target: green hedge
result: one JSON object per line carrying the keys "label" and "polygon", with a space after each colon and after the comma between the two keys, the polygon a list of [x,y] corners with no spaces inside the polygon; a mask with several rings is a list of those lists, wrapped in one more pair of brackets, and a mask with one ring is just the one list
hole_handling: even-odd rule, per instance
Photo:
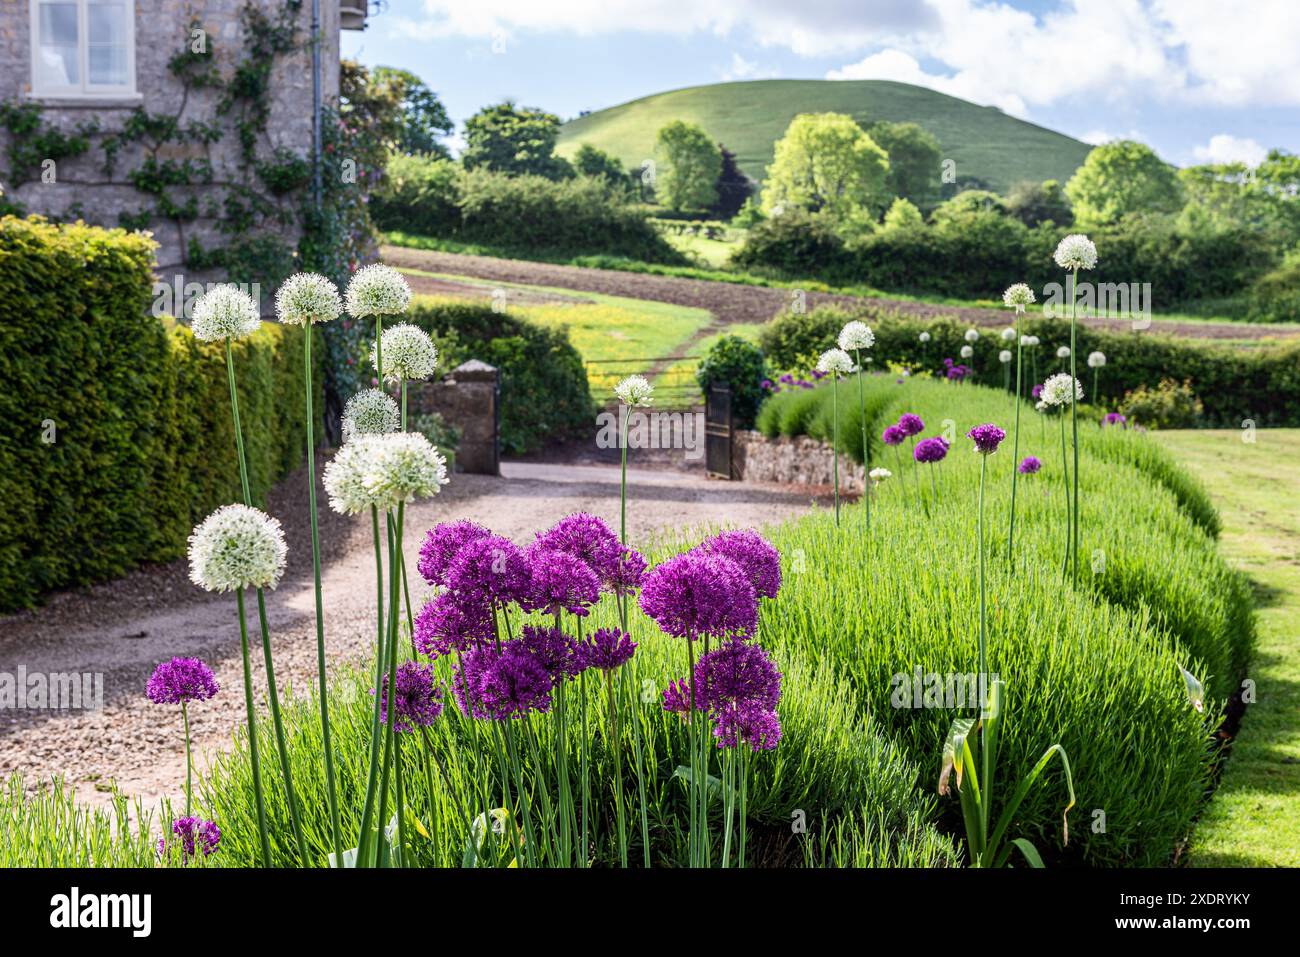
{"label": "green hedge", "polygon": [[543,250],[616,255],[653,262],[686,263],[686,259],[669,245],[652,224],[644,208],[634,205],[602,179],[585,177],[556,181],[540,176],[513,176],[484,169],[466,171],[452,161],[414,156],[392,158],[383,185],[372,196],[370,207],[375,223],[385,230],[400,230],[533,252]]}
{"label": "green hedge", "polygon": [[[1204,405],[1203,426],[1240,428],[1247,419],[1261,426],[1300,426],[1300,343],[1281,343],[1246,349],[1160,334],[1157,326],[1144,332],[1113,333],[1082,326],[1078,327],[1079,375],[1090,404],[1116,409],[1126,393],[1140,385],[1155,386],[1164,378],[1187,379]],[[973,360],[959,359],[967,325],[951,320],[920,321],[889,311],[869,307],[848,311],[835,307],[823,307],[804,314],[782,312],[763,327],[758,340],[774,369],[810,370],[821,352],[833,346],[843,324],[853,317],[870,323],[878,338],[872,352],[876,369],[891,361],[941,377],[944,357],[975,367],[975,382],[1001,387],[1004,375],[997,355],[1006,346],[995,328],[981,328]],[[1035,318],[1021,320],[1022,332],[1042,339],[1037,351],[1038,381],[1063,368],[1055,350],[1069,343],[1069,321]],[[1108,362],[1097,377],[1097,395],[1093,396],[1093,374],[1083,361],[1094,349],[1104,352]],[[932,334],[928,344],[919,341],[921,330]],[[1026,370],[1030,370],[1031,353],[1026,352]]]}
{"label": "green hedge", "polygon": [[458,300],[418,300],[405,318],[430,333],[438,343],[441,369],[450,370],[468,359],[479,359],[501,370],[501,400],[500,429],[502,450],[508,453],[526,453],[540,448],[546,441],[574,437],[594,428],[595,411],[581,354],[571,345],[566,330],[547,328],[489,306]]}
{"label": "green hedge", "polygon": [[[223,349],[196,342],[187,329],[149,315],[154,243],[140,234],[9,217],[0,220],[0,300],[6,304],[0,331],[0,424],[0,601],[2,610],[28,606],[49,590],[94,582],[118,575],[142,561],[168,561],[183,554],[193,523],[211,509],[239,496]],[[300,462],[303,446],[302,334],[270,324],[235,348],[253,493],[260,500],[275,481]]]}

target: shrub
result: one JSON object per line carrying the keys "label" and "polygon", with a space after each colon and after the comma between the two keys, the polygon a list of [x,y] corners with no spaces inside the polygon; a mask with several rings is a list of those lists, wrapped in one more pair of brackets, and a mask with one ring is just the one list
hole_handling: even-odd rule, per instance
{"label": "shrub", "polygon": [[[1155,386],[1172,372],[1187,380],[1204,405],[1202,424],[1211,427],[1239,427],[1245,418],[1261,426],[1300,426],[1300,343],[1282,343],[1248,350],[1145,331],[1139,334],[1113,333],[1080,325],[1077,331],[1080,357],[1098,349],[1107,355],[1107,364],[1098,378],[1099,396],[1088,395],[1089,404],[1116,409],[1127,393],[1141,385]],[[811,368],[817,354],[832,345],[839,330],[851,317],[869,322],[878,339],[872,353],[877,363],[898,362],[919,370],[941,374],[944,357],[957,358],[968,324],[946,319],[922,321],[888,310],[867,307],[851,310],[823,306],[803,314],[781,311],[761,329],[758,342],[771,364],[779,370]],[[1059,368],[1055,349],[1069,343],[1069,323],[1061,319],[1021,319],[1022,332],[1041,338],[1037,353],[1039,380]],[[1004,344],[988,329],[974,345],[976,381],[1001,384],[1001,370],[996,356]],[[1084,389],[1091,393],[1093,376],[1080,371]],[[923,330],[931,334],[931,342],[921,343],[918,337]],[[1026,369],[1031,370],[1031,354],[1026,355]]]}
{"label": "shrub", "polygon": [[757,267],[801,276],[834,273],[844,265],[846,256],[843,243],[829,219],[811,214],[799,209],[789,209],[752,227],[744,243],[731,257],[732,264],[741,268]]}
{"label": "shrub", "polygon": [[650,222],[646,212],[628,201],[625,191],[598,177],[578,176],[558,181],[539,175],[511,175],[482,168],[466,171],[451,161],[409,155],[391,160],[387,178],[372,200],[372,214],[380,228],[410,231],[513,249],[562,251],[573,254],[600,253],[656,262],[683,263],[687,260],[667,243]]}
{"label": "shrub", "polygon": [[502,449],[510,453],[522,453],[538,449],[545,441],[571,437],[593,427],[595,411],[582,358],[569,341],[567,331],[539,326],[508,312],[496,312],[489,306],[457,300],[425,300],[416,301],[406,318],[436,337],[440,353],[440,367],[448,371],[468,359],[478,359],[497,367],[501,374],[501,401],[500,432]]}
{"label": "shrub", "polygon": [[[28,606],[46,591],[104,580],[145,561],[165,561],[182,555],[193,523],[216,506],[236,499],[239,490],[234,440],[227,414],[229,397],[222,346],[198,343],[186,329],[148,315],[154,245],[146,236],[79,225],[53,226],[41,220],[0,219],[0,299],[6,303],[6,319],[0,326],[0,372],[7,386],[0,395],[0,499],[7,503],[0,519],[0,608]],[[301,332],[269,324],[235,347],[253,495],[258,501],[279,478],[300,463],[304,448]],[[200,447],[192,439],[200,433],[212,440]]]}
{"label": "shrub", "polygon": [[1268,322],[1273,321],[1300,322],[1300,249],[1289,254],[1280,266],[1259,277],[1249,290],[1248,303],[1248,318],[1254,321]]}
{"label": "shrub", "polygon": [[1142,384],[1126,394],[1120,406],[1121,411],[1135,424],[1151,428],[1184,428],[1196,425],[1204,410],[1203,405],[1192,390],[1189,379],[1180,383],[1164,377],[1154,389]]}
{"label": "shrub", "polygon": [[731,415],[737,427],[746,428],[752,424],[765,394],[761,383],[768,377],[767,365],[762,352],[758,347],[737,336],[725,335],[714,344],[699,364],[696,375],[697,381],[705,394],[715,384],[726,384],[731,390]]}

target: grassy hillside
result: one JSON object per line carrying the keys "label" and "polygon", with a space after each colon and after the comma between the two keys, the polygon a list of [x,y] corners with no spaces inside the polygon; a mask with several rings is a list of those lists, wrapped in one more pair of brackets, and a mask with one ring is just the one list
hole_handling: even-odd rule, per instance
{"label": "grassy hillside", "polygon": [[976,176],[1002,191],[1018,180],[1068,179],[1092,147],[1077,140],[1009,116],[992,107],[982,107],[957,98],[912,85],[888,81],[763,80],[698,86],[658,94],[582,116],[563,125],[558,152],[569,156],[586,141],[620,158],[631,169],[653,154],[654,137],[661,126],[675,118],[696,122],[736,154],[744,172],[761,181],[773,156],[773,146],[796,114],[810,112],[847,112],[864,125],[880,120],[917,122],[938,137],[946,157],[955,160],[957,176]]}

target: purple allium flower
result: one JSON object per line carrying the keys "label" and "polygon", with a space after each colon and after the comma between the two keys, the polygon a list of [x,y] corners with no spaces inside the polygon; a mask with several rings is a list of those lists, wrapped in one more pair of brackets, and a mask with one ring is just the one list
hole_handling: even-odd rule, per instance
{"label": "purple allium flower", "polygon": [[517,643],[530,652],[546,671],[552,681],[557,683],[577,675],[587,666],[582,649],[575,639],[552,627],[527,625],[522,628]]}
{"label": "purple allium flower", "polygon": [[917,415],[912,413],[905,413],[900,416],[896,426],[903,432],[904,436],[911,437],[919,434],[924,431],[925,427],[924,421]]}
{"label": "purple allium flower", "polygon": [[760,388],[769,392],[774,391],[775,386],[771,379],[764,378],[760,384]]}
{"label": "purple allium flower", "polygon": [[599,629],[588,638],[580,648],[583,666],[609,672],[619,667],[631,659],[637,646],[626,633],[616,628]]}
{"label": "purple allium flower", "polygon": [[753,751],[774,750],[783,735],[779,718],[774,710],[769,710],[750,702],[728,704],[715,713],[713,731],[719,748],[732,748],[742,743],[748,744]]}
{"label": "purple allium flower", "polygon": [[498,535],[473,538],[461,547],[451,562],[446,575],[448,587],[463,598],[477,597],[485,603],[504,604],[528,595],[531,579],[529,564],[521,550],[510,540]]}
{"label": "purple allium flower", "polygon": [[647,576],[639,600],[640,607],[666,634],[695,640],[705,635],[717,638],[752,636],[757,626],[757,595],[745,572],[732,560],[723,556],[687,552],[656,566]]}
{"label": "purple allium flower", "polygon": [[600,579],[606,579],[614,573],[624,549],[618,538],[603,519],[591,514],[580,512],[566,516],[545,532],[539,534],[530,548],[542,548],[569,554],[585,562]]}
{"label": "purple allium flower", "polygon": [[978,425],[971,429],[966,435],[975,442],[975,451],[985,455],[995,453],[999,445],[1006,437],[1005,431],[990,423]]}
{"label": "purple allium flower", "polygon": [[528,610],[555,615],[564,609],[577,616],[586,616],[589,612],[588,607],[599,600],[600,580],[590,566],[574,555],[541,547],[535,541],[526,554],[531,573],[527,594],[520,597],[520,604]]}
{"label": "purple allium flower", "polygon": [[780,553],[754,530],[724,531],[696,547],[701,553],[721,555],[734,561],[745,572],[759,597],[775,598],[781,585]]}
{"label": "purple allium flower", "polygon": [[[443,712],[443,690],[436,677],[433,665],[406,662],[397,668],[394,699],[396,710],[394,717],[394,728],[401,733],[432,724]],[[386,722],[388,717],[388,674],[384,674],[381,695],[381,719]]]}
{"label": "purple allium flower", "polygon": [[889,446],[897,446],[903,443],[907,436],[897,425],[889,425],[882,433],[882,441]]}
{"label": "purple allium flower", "polygon": [[757,644],[738,641],[728,641],[701,657],[696,664],[695,675],[697,702],[703,709],[716,710],[728,704],[753,703],[767,710],[774,710],[780,698],[781,674],[765,650]]}
{"label": "purple allium flower", "polygon": [[146,684],[146,693],[150,700],[158,704],[177,704],[192,700],[206,700],[211,698],[220,690],[212,670],[201,659],[186,657],[173,657],[170,661],[160,662]]}
{"label": "purple allium flower", "polygon": [[[220,843],[221,833],[217,824],[211,821],[203,820],[195,816],[189,816],[176,819],[171,828],[174,838],[178,839],[182,852],[182,859],[186,864],[200,848],[205,857],[214,853]],[[157,843],[157,854],[161,857],[166,856],[169,844],[168,838],[160,838]]]}
{"label": "purple allium flower", "polygon": [[453,560],[462,547],[471,541],[491,536],[490,530],[467,520],[438,524],[428,531],[421,546],[417,569],[427,582],[436,585],[446,585],[448,571]]}
{"label": "purple allium flower", "polygon": [[672,681],[663,693],[663,710],[670,713],[676,713],[684,716],[690,713],[691,694],[689,681],[684,678]]}
{"label": "purple allium flower", "polygon": [[421,609],[414,622],[414,645],[419,652],[431,658],[436,658],[454,651],[463,651],[477,644],[491,640],[494,634],[492,609],[475,595],[461,596],[451,592],[444,592],[434,597]]}
{"label": "purple allium flower", "polygon": [[628,595],[638,590],[643,582],[647,565],[645,558],[638,552],[630,548],[625,548],[613,572],[602,584],[617,595]]}
{"label": "purple allium flower", "polygon": [[1031,390],[1031,397],[1035,400],[1041,399],[1043,388],[1043,384],[1039,383],[1040,384],[1035,384]]}
{"label": "purple allium flower", "polygon": [[941,437],[929,437],[918,442],[914,450],[914,460],[920,463],[934,463],[943,460],[947,455],[949,448],[948,442]]}
{"label": "purple allium flower", "polygon": [[1019,463],[1018,470],[1021,474],[1034,474],[1040,471],[1043,463],[1036,457],[1031,455],[1026,457]]}
{"label": "purple allium flower", "polygon": [[785,373],[779,377],[779,381],[784,384],[793,384],[794,380],[793,374],[789,373]]}
{"label": "purple allium flower", "polygon": [[[501,720],[524,716],[532,711],[547,712],[550,708],[553,683],[542,662],[527,648],[517,641],[505,642],[500,652],[491,644],[473,650],[462,657],[475,716]],[[463,696],[458,689],[457,695],[463,709]]]}
{"label": "purple allium flower", "polygon": [[1126,424],[1127,420],[1123,414],[1111,412],[1113,413],[1107,413],[1103,420],[1103,426],[1119,426],[1123,428],[1127,428]]}
{"label": "purple allium flower", "polygon": [[954,381],[961,381],[971,374],[972,370],[968,367],[962,364],[953,364],[949,361],[947,370],[945,374],[948,379]]}

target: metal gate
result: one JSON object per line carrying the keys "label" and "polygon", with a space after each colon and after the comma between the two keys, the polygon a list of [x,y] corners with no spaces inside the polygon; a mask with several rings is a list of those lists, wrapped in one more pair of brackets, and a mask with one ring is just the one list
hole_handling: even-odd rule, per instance
{"label": "metal gate", "polygon": [[710,388],[706,397],[705,450],[707,476],[729,480],[733,479],[732,458],[733,431],[731,409],[731,391],[729,387],[715,385]]}

